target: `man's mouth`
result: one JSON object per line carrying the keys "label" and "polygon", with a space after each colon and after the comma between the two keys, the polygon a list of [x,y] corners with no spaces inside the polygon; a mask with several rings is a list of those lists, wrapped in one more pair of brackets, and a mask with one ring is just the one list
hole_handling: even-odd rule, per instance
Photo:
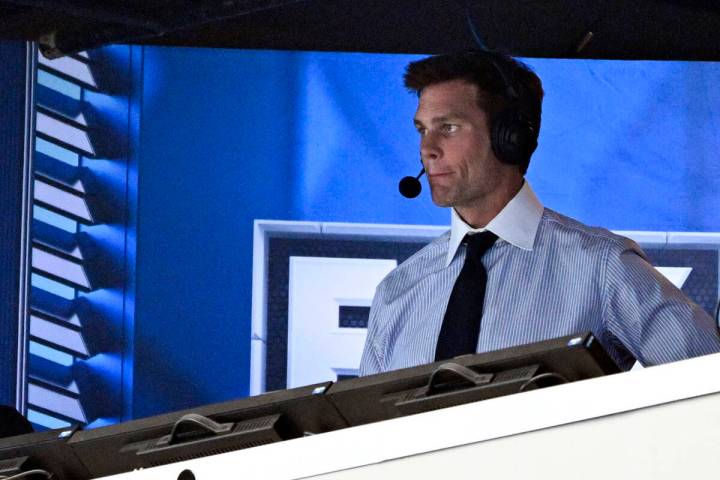
{"label": "man's mouth", "polygon": [[447,176],[451,174],[451,172],[434,172],[429,174],[428,173],[428,178],[433,179],[433,178],[437,178]]}

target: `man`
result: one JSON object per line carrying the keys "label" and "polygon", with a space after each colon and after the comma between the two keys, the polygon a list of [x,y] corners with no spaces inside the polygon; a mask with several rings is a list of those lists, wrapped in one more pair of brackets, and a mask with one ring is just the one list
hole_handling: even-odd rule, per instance
{"label": "man", "polygon": [[524,176],[537,141],[543,92],[539,78],[519,61],[496,53],[471,52],[431,57],[408,65],[404,84],[420,96],[414,122],[420,135],[420,152],[435,205],[452,208],[451,230],[439,237],[395,269],[379,284],[371,309],[367,339],[359,371],[363,375],[423,364],[465,353],[489,351],[591,330],[620,367],[628,370],[636,359],[646,366],[720,351],[720,342],[713,320],[650,265],[637,243],[600,228],[589,227],[542,206]]}

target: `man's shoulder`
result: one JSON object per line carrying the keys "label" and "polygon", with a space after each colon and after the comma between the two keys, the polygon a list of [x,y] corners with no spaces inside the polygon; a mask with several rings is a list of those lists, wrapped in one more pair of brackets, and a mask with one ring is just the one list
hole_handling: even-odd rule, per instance
{"label": "man's shoulder", "polygon": [[388,274],[382,282],[381,286],[386,286],[400,282],[404,284],[412,283],[414,279],[422,278],[430,272],[443,267],[447,254],[448,245],[450,237],[450,231],[447,231],[434,239],[424,246],[404,261]]}
{"label": "man's shoulder", "polygon": [[545,207],[540,225],[543,227],[543,235],[549,237],[553,243],[559,243],[569,246],[574,245],[581,248],[598,248],[606,251],[611,250],[623,251],[628,250],[640,250],[639,246],[632,240],[602,227],[589,225]]}

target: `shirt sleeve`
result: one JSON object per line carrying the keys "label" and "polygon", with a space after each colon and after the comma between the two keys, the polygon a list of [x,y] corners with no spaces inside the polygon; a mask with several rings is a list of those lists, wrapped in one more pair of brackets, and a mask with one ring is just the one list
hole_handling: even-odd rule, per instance
{"label": "shirt sleeve", "polygon": [[364,346],[359,369],[359,376],[365,376],[383,372],[385,370],[379,345],[381,344],[381,333],[383,329],[382,304],[382,300],[385,282],[381,282],[378,286],[374,295],[369,315],[366,341]]}
{"label": "shirt sleeve", "polygon": [[715,322],[705,311],[686,296],[651,265],[638,245],[628,239],[621,243],[612,245],[607,252],[604,285],[605,292],[604,305],[604,319],[607,329],[645,366],[675,361],[720,351],[720,340]]}

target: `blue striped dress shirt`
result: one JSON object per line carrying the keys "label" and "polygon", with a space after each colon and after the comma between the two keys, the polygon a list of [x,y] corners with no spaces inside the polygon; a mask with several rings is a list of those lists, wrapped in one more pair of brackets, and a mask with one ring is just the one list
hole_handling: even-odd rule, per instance
{"label": "blue striped dress shirt", "polygon": [[[587,226],[542,206],[526,181],[520,191],[485,228],[500,238],[482,259],[488,273],[485,301],[477,352],[485,352],[591,330],[622,369],[629,369],[636,359],[645,366],[668,362],[720,351],[720,339],[713,319],[653,268],[635,241],[614,234],[605,229]],[[465,253],[461,238],[474,231],[453,211],[452,228],[397,267],[378,286],[371,308],[367,337],[359,372],[365,375],[433,362],[436,344],[451,291],[464,263]]]}

